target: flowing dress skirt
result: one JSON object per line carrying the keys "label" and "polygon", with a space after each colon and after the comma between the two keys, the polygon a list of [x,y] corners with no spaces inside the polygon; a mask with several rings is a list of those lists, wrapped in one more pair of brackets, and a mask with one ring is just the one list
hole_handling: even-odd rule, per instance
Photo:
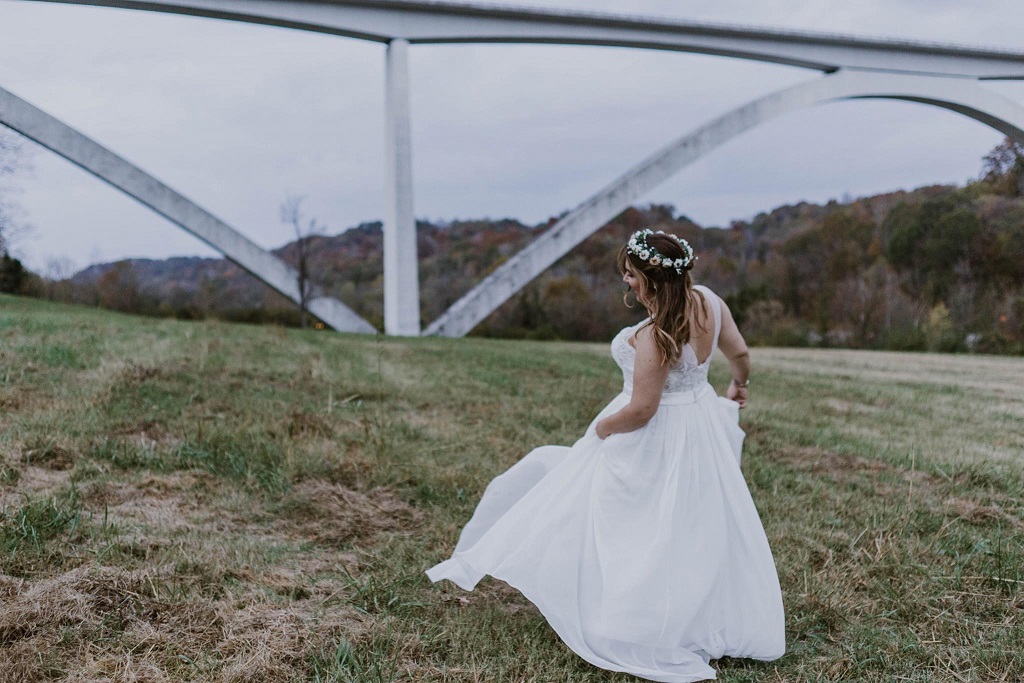
{"label": "flowing dress skirt", "polygon": [[572,447],[544,446],[535,449],[489,484],[470,522],[464,528],[452,557],[426,571],[432,582],[447,579],[469,591],[488,573],[516,588],[534,603],[563,641],[584,660],[608,670],[627,672],[650,680],[677,683],[715,678],[708,661],[725,655],[770,660],[780,657],[785,649],[783,605],[775,565],[761,522],[738,465],[744,433],[739,429],[736,403],[717,397],[709,384],[696,390],[664,394],[656,415],[642,429],[601,439],[594,432],[597,421],[627,405],[630,394],[623,392],[607,406]]}

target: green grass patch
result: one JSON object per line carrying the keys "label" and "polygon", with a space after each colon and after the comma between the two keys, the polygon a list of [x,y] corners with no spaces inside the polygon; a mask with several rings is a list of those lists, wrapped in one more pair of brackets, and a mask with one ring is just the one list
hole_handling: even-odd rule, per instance
{"label": "green grass patch", "polygon": [[7,505],[0,513],[0,567],[5,573],[20,575],[34,571],[41,565],[45,566],[52,560],[61,558],[60,551],[53,553],[51,559],[46,557],[52,542],[58,540],[69,541],[82,520],[81,504],[73,488],[52,495],[28,496],[19,504]]}
{"label": "green grass patch", "polygon": [[[593,667],[567,650],[529,601],[499,582],[487,579],[472,593],[428,583],[422,571],[448,554],[488,482],[538,444],[571,444],[622,383],[605,345],[466,339],[388,339],[267,327],[144,319],[0,296],[0,600],[0,633],[16,656],[0,680],[109,679],[236,680],[241,666],[254,681],[634,681]],[[716,665],[722,681],[1024,681],[1024,431],[1024,362],[1020,358],[796,349],[754,349],[750,407],[741,416],[747,434],[742,468],[773,547],[787,613],[787,655],[773,664],[725,659]],[[720,388],[728,381],[728,367],[716,361],[711,377]]]}

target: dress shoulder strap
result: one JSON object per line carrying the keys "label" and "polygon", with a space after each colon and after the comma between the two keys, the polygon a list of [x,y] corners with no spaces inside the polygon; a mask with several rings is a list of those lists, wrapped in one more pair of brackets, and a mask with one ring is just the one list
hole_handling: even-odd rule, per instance
{"label": "dress shoulder strap", "polygon": [[720,297],[707,287],[702,285],[694,285],[694,289],[699,289],[709,303],[713,312],[715,326],[713,336],[713,342],[710,355],[707,357],[711,358],[715,353],[717,349],[721,328],[722,313],[721,312],[721,301]]}

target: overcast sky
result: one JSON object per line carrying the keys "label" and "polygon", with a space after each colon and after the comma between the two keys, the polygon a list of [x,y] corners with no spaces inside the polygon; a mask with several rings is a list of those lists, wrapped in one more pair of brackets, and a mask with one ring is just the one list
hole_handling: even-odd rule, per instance
{"label": "overcast sky", "polygon": [[[0,0],[0,84],[129,159],[268,248],[289,241],[277,207],[288,195],[305,195],[307,210],[334,232],[383,217],[383,45],[278,28],[153,13],[14,0]],[[817,76],[815,72],[725,58],[616,48],[522,45],[412,46],[411,51],[415,213],[425,219],[512,217],[532,224],[569,209],[667,142],[728,109],[767,92]],[[793,113],[748,132],[683,171],[643,200],[669,203],[702,225],[724,225],[785,203],[858,196],[935,183],[961,182],[978,174],[982,156],[1002,138],[997,132],[952,113],[913,103],[854,100]],[[32,154],[33,169],[17,178],[18,198],[34,228],[15,251],[40,270],[53,258],[69,259],[75,266],[120,258],[214,253],[198,240],[53,154],[40,149]],[[1024,16],[1018,0],[981,0],[971,3],[936,0],[742,0],[722,4],[681,0],[632,0],[630,13],[684,19],[965,43],[1024,50]],[[499,4],[614,12],[624,4],[610,0],[504,0]],[[986,86],[1024,103],[1024,83]]]}

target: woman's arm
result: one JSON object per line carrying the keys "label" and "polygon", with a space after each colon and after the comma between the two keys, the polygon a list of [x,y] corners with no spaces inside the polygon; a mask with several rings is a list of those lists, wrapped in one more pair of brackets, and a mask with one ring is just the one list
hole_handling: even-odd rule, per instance
{"label": "woman's arm", "polygon": [[721,300],[722,326],[719,339],[719,347],[730,363],[733,380],[726,391],[725,397],[737,402],[741,408],[745,407],[747,402],[747,390],[746,383],[749,377],[750,368],[749,361],[749,353],[746,343],[725,302]]}
{"label": "woman's arm", "polygon": [[602,439],[612,434],[630,432],[644,426],[656,413],[670,367],[668,363],[662,363],[660,351],[654,339],[652,326],[646,326],[637,333],[635,343],[636,353],[635,357],[633,387],[630,403],[617,412],[601,420],[596,426],[597,435]]}

